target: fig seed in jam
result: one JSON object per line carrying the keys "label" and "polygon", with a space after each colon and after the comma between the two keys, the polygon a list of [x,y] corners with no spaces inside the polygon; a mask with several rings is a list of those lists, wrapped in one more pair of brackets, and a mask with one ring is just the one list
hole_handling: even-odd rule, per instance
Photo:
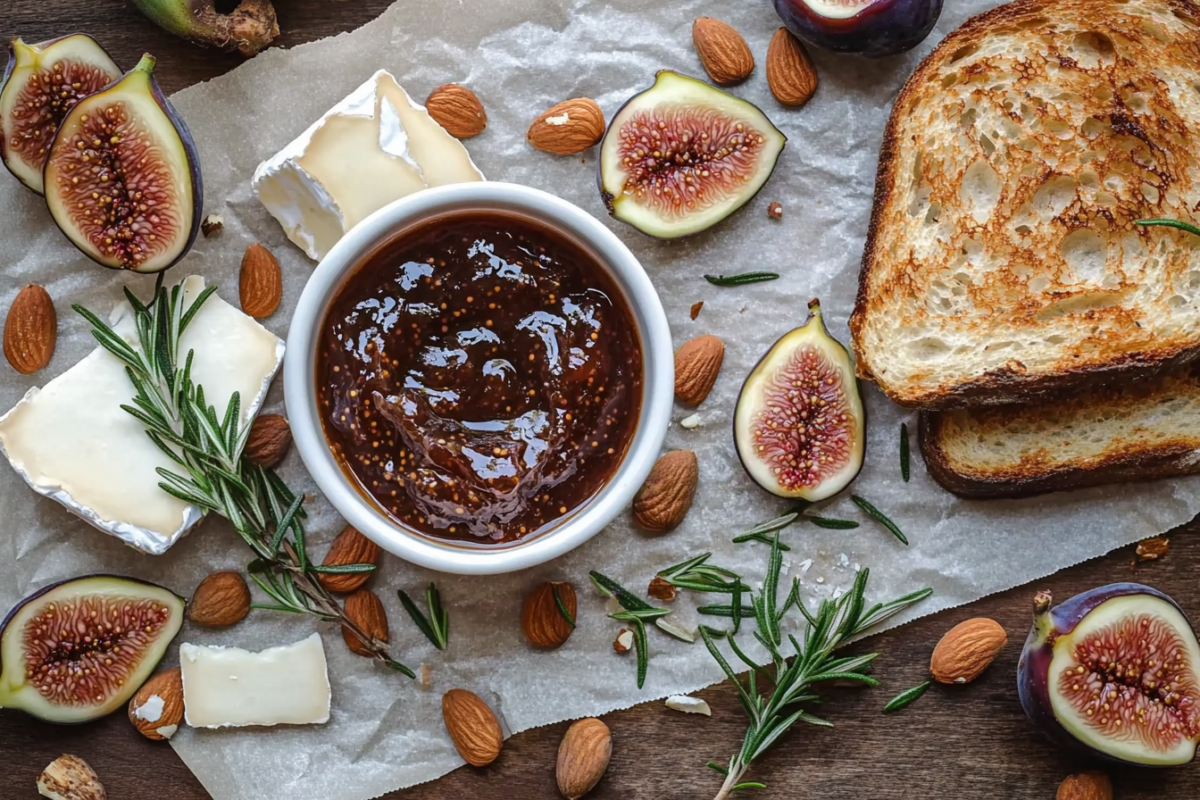
{"label": "fig seed in jam", "polygon": [[336,295],[323,325],[317,360],[317,394],[326,436],[338,460],[365,493],[400,523],[434,538],[488,544],[508,543],[536,534],[584,504],[606,485],[623,459],[640,415],[642,352],[631,313],[612,279],[587,251],[558,232],[522,217],[495,212],[467,211],[428,221],[383,246],[351,274]]}

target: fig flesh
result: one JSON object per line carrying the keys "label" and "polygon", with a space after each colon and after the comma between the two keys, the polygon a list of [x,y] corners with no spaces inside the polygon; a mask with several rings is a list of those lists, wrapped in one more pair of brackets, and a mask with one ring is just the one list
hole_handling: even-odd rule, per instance
{"label": "fig flesh", "polygon": [[837,52],[855,53],[874,58],[895,55],[910,50],[927,38],[940,16],[944,0],[774,0],[776,11],[788,29],[800,39],[816,47]]}
{"label": "fig flesh", "polygon": [[698,233],[727,218],[755,196],[771,175],[787,139],[756,106],[697,79],[667,70],[658,72],[653,86],[629,99],[613,118],[600,145],[599,180],[602,197],[610,214],[649,235],[667,240]]}
{"label": "fig flesh", "polygon": [[86,34],[75,34],[32,46],[17,38],[10,44],[10,56],[0,96],[0,156],[8,170],[27,187],[40,194],[43,190],[43,168],[57,129],[69,111],[82,99],[118,79],[122,72],[102,47]]}
{"label": "fig flesh", "polygon": [[155,61],[147,54],[136,67],[118,81],[77,103],[60,125],[45,166],[44,179],[47,204],[57,225],[80,250],[102,266],[146,273],[160,272],[178,262],[190,249],[199,230],[202,204],[201,179],[191,135],[151,77]]}
{"label": "fig flesh", "polygon": [[22,601],[10,613],[0,629],[0,707],[19,709],[44,720],[65,724],[86,722],[122,708],[154,671],[184,621],[184,600],[160,586],[119,576],[97,575],[72,579],[48,586]]}
{"label": "fig flesh", "polygon": [[154,22],[168,32],[202,45],[237,51],[248,56],[253,55],[267,46],[279,33],[275,9],[269,0],[242,0],[229,14],[219,13],[213,0],[132,0],[133,5]]}
{"label": "fig flesh", "polygon": [[865,446],[865,413],[851,356],[844,346],[829,334],[822,317],[818,299],[809,302],[809,316],[804,325],[783,336],[757,364],[743,385],[735,410],[734,433],[737,452],[747,474],[764,489],[778,496],[816,502],[831,497],[846,488],[858,475],[863,465]]}
{"label": "fig flesh", "polygon": [[1019,664],[1019,695],[1029,719],[1052,739],[1067,746],[1080,746],[1107,759],[1145,766],[1181,765],[1193,761],[1200,736],[1200,645],[1186,616],[1171,598],[1151,587],[1130,583],[1109,585],[1081,594],[1054,608],[1048,591],[1035,597],[1035,621]]}

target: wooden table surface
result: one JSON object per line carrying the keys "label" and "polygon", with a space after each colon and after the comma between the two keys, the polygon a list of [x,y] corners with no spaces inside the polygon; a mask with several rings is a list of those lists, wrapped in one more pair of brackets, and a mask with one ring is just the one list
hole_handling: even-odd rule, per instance
{"label": "wooden table surface", "polygon": [[[1161,561],[1131,567],[1131,548],[1084,564],[1047,579],[940,614],[870,640],[866,645],[882,653],[877,674],[885,686],[875,691],[834,690],[821,714],[837,724],[833,731],[800,726],[754,769],[751,777],[767,782],[768,792],[744,796],[868,800],[1051,800],[1062,777],[1092,765],[1054,749],[1030,726],[1020,708],[1015,692],[1015,667],[1029,623],[1034,588],[1051,588],[1060,599],[1103,583],[1136,579],[1172,594],[1194,618],[1200,619],[1200,588],[1193,565],[1200,561],[1200,540],[1179,531],[1173,536],[1170,553]],[[653,703],[606,716],[614,738],[614,756],[607,775],[590,797],[635,800],[712,797],[720,781],[704,765],[709,759],[724,761],[739,746],[745,723],[731,686],[725,685],[701,693],[714,709],[712,719],[685,716]],[[100,774],[111,800],[203,800],[209,796],[167,745],[141,739],[122,714],[81,727],[61,727],[35,722],[18,713],[0,712],[0,800],[36,797],[34,783],[41,769],[64,751],[83,756]],[[81,30],[95,35],[121,64],[132,64],[144,50],[159,57],[158,79],[168,93],[232,69],[241,59],[188,45],[165,34],[118,0],[1,0],[0,40],[19,35],[32,42]],[[553,778],[554,757],[566,723],[520,734],[508,742],[500,759],[486,770],[465,767],[436,782],[387,796],[407,800],[519,800],[558,797]],[[950,626],[977,615],[995,618],[1010,634],[1010,643],[996,663],[977,683],[964,687],[937,687],[918,703],[897,715],[883,716],[879,707],[896,692],[925,680],[932,647]],[[391,0],[280,0],[281,45],[290,46],[358,27],[383,11]],[[1191,767],[1160,771],[1112,769],[1117,797],[1123,800],[1191,800],[1200,796],[1200,770]]]}

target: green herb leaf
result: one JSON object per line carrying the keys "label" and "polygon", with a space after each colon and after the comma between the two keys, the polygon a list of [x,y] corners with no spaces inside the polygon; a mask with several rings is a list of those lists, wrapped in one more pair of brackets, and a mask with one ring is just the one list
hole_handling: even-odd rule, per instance
{"label": "green herb leaf", "polygon": [[883,709],[883,713],[892,713],[900,710],[912,704],[926,693],[933,683],[928,681],[918,686],[914,687],[902,692],[886,704]]}
{"label": "green herb leaf", "polygon": [[900,465],[902,478],[905,483],[909,482],[910,478],[910,446],[908,430],[906,423],[902,423],[900,430]]}
{"label": "green herb leaf", "polygon": [[908,545],[909,541],[899,527],[873,505],[863,498],[857,495],[851,495],[851,500],[869,516],[881,524],[899,540],[903,545]]}
{"label": "green herb leaf", "polygon": [[817,516],[811,516],[806,519],[810,522],[818,527],[829,529],[854,529],[860,527],[859,523],[855,521]]}
{"label": "green herb leaf", "polygon": [[402,605],[416,626],[430,641],[438,650],[445,650],[448,644],[448,613],[441,607],[439,595],[434,584],[430,583],[426,591],[426,603],[429,610],[428,616],[421,611],[409,595],[402,589],[396,590]]}
{"label": "green herb leaf", "polygon": [[571,613],[569,612],[560,596],[557,584],[551,582],[551,589],[553,598],[560,614],[568,624],[571,629],[575,629],[576,623]]}
{"label": "green herb leaf", "polygon": [[1144,219],[1135,221],[1135,224],[1148,227],[1160,226],[1174,228],[1185,231],[1194,235],[1200,236],[1200,228],[1190,223],[1173,219]]}
{"label": "green herb leaf", "polygon": [[704,275],[705,280],[716,286],[737,286],[775,280],[779,278],[779,274],[771,272],[748,272],[728,276],[722,275]]}

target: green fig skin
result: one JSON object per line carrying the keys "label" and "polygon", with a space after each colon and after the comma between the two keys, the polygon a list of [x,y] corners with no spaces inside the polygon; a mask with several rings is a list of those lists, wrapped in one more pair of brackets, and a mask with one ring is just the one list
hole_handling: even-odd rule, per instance
{"label": "green fig skin", "polygon": [[276,12],[269,0],[242,0],[238,7],[228,14],[218,13],[212,0],[131,0],[132,4],[154,23],[170,33],[203,46],[236,51],[245,56],[252,56],[268,46],[279,34]]}

